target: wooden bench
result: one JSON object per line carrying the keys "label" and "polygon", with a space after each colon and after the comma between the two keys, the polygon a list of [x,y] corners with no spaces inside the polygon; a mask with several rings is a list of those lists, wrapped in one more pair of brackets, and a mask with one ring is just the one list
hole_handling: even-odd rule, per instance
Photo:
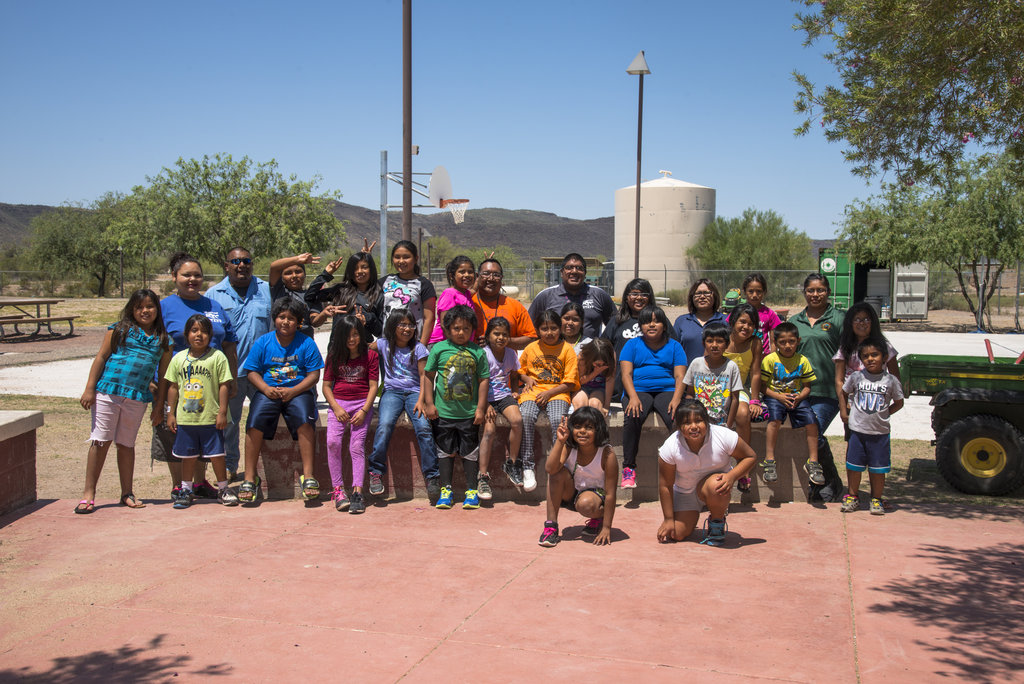
{"label": "wooden bench", "polygon": [[26,334],[39,334],[42,328],[45,327],[48,333],[55,336],[61,334],[53,331],[51,325],[56,322],[67,322],[69,325],[68,337],[73,334],[74,319],[78,319],[79,315],[52,316],[37,318],[24,315],[13,315],[0,317],[0,338],[5,337],[4,326],[14,326],[14,334],[24,334],[20,331],[19,326],[36,324],[36,329],[34,333],[23,333]]}

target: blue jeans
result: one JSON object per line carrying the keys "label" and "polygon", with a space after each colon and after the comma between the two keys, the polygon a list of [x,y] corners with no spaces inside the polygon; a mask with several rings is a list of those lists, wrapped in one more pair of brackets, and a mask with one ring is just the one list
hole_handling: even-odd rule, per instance
{"label": "blue jeans", "polygon": [[228,424],[224,430],[224,436],[226,456],[225,464],[228,471],[237,472],[240,460],[239,438],[240,428],[239,424],[245,399],[249,398],[251,403],[252,396],[256,393],[256,388],[249,383],[245,372],[240,371],[241,377],[237,378],[237,394],[229,400]]}
{"label": "blue jeans", "polygon": [[378,416],[378,425],[374,437],[372,451],[369,461],[369,472],[383,476],[387,469],[387,451],[396,424],[403,410],[409,418],[414,429],[419,448],[421,469],[425,479],[429,479],[439,477],[437,457],[430,421],[424,416],[415,414],[414,410],[419,394],[418,392],[400,391],[386,389],[380,398],[377,410]]}
{"label": "blue jeans", "polygon": [[841,499],[844,488],[843,482],[834,463],[834,458],[824,433],[838,413],[839,409],[838,399],[818,396],[809,396],[808,401],[818,423],[819,433],[818,443],[819,461],[823,469],[826,480],[826,485],[809,485],[809,500],[837,501]]}

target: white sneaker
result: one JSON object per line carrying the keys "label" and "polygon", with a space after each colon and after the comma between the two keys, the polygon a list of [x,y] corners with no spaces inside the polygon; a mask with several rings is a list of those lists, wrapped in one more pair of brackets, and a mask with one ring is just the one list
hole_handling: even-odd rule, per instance
{"label": "white sneaker", "polygon": [[528,492],[536,489],[537,484],[535,474],[533,468],[527,468],[523,470],[523,489]]}

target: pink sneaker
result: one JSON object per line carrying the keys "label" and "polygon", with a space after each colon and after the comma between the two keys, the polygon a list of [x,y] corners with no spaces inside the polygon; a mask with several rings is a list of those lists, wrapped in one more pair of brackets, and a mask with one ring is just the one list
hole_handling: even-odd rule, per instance
{"label": "pink sneaker", "polygon": [[622,477],[621,488],[636,488],[636,473],[634,468],[624,467],[622,471]]}
{"label": "pink sneaker", "polygon": [[601,529],[603,521],[602,519],[592,518],[588,518],[582,532],[583,535],[592,536],[596,536]]}

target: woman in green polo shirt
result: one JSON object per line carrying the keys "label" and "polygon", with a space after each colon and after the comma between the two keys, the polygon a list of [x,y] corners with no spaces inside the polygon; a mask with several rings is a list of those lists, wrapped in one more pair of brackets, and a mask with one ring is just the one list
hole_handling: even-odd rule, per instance
{"label": "woman in green polo shirt", "polygon": [[838,472],[827,440],[823,434],[837,414],[839,409],[835,386],[835,365],[832,359],[838,348],[844,315],[842,311],[835,309],[829,301],[831,290],[827,277],[819,273],[812,273],[804,280],[803,291],[806,302],[805,309],[790,319],[798,328],[800,339],[798,351],[810,361],[817,379],[811,383],[811,393],[808,400],[817,420],[819,431],[819,461],[824,471],[826,481],[824,485],[809,485],[809,500],[840,501],[843,493],[843,484]]}

